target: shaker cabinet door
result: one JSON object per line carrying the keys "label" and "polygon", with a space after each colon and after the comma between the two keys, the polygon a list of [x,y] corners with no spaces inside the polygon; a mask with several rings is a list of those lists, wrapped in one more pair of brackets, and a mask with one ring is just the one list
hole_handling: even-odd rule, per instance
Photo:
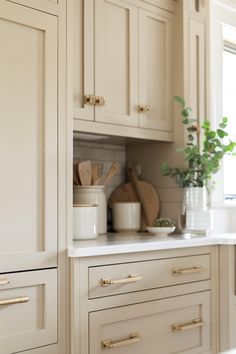
{"label": "shaker cabinet door", "polygon": [[57,119],[57,17],[8,2],[2,1],[0,5],[0,146],[0,273],[18,270],[49,267],[57,265]]}
{"label": "shaker cabinet door", "polygon": [[[172,131],[173,86],[172,63],[173,58],[172,51],[173,47],[172,36],[172,23],[171,14],[168,18],[161,15],[140,9],[139,14],[139,81],[140,127],[148,129],[157,130]],[[143,111],[141,110],[143,106]]]}
{"label": "shaker cabinet door", "polygon": [[73,8],[71,8],[71,15],[73,19],[73,30],[70,31],[74,36],[68,38],[69,46],[73,55],[73,104],[74,108],[73,117],[77,119],[90,121],[94,120],[94,75],[94,0],[73,0]]}
{"label": "shaker cabinet door", "polygon": [[138,126],[138,94],[137,39],[137,8],[129,4],[119,0],[95,0],[95,92],[97,99],[97,103],[95,107],[95,120],[99,122],[115,124],[127,126]]}
{"label": "shaker cabinet door", "polygon": [[58,13],[59,2],[62,2],[66,0],[63,0],[22,0],[6,0],[8,1],[22,5],[28,7],[32,8],[49,13],[56,14]]}

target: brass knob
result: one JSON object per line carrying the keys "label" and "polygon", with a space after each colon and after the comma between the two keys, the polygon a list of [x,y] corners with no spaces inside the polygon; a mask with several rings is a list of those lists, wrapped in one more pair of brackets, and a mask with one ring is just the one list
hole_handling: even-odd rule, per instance
{"label": "brass knob", "polygon": [[105,98],[101,96],[96,96],[95,99],[95,105],[101,106],[105,105]]}
{"label": "brass knob", "polygon": [[85,95],[84,100],[85,104],[94,105],[95,105],[95,96],[93,95]]}
{"label": "brass knob", "polygon": [[150,112],[150,107],[146,105],[140,105],[139,108],[139,112],[144,113]]}

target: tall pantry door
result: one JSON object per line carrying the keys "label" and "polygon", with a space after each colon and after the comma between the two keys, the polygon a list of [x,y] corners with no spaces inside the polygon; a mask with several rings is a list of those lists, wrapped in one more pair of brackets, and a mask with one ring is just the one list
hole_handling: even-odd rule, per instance
{"label": "tall pantry door", "polygon": [[51,267],[56,266],[57,262],[57,116],[57,18],[13,3],[5,3],[1,1],[0,6],[0,272],[7,272],[17,270]]}

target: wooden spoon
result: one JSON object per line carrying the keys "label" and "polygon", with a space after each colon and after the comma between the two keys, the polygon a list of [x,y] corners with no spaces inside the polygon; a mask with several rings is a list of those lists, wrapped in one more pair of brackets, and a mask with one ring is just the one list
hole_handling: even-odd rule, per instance
{"label": "wooden spoon", "polygon": [[105,187],[108,185],[112,177],[118,172],[120,164],[117,162],[113,162],[106,176],[105,177],[104,181],[103,183]]}
{"label": "wooden spoon", "polygon": [[73,165],[73,184],[76,185],[80,185],[80,183],[78,171],[78,163],[80,162],[76,161],[78,162],[74,162]]}
{"label": "wooden spoon", "polygon": [[78,168],[80,181],[82,186],[90,186],[92,181],[92,169],[91,162],[89,159],[88,161],[84,161],[79,163]]}
{"label": "wooden spoon", "polygon": [[92,183],[93,185],[97,185],[99,182],[101,177],[102,171],[102,167],[103,167],[101,163],[97,163],[92,165]]}

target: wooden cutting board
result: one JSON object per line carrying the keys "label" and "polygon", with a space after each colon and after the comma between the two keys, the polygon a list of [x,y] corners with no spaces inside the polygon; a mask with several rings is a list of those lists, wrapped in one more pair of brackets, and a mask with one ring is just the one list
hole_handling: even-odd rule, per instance
{"label": "wooden cutting board", "polygon": [[[148,182],[139,180],[139,187],[142,193],[143,199],[143,203],[146,210],[146,213],[148,217],[148,221],[147,223],[144,216],[142,212],[142,220],[141,231],[145,231],[147,226],[152,225],[155,219],[159,216],[160,210],[160,202],[158,194],[155,188]],[[112,208],[113,203],[120,202],[140,202],[140,201],[132,183],[128,181],[128,183],[121,185],[113,191],[110,197],[109,202],[110,207]]]}

